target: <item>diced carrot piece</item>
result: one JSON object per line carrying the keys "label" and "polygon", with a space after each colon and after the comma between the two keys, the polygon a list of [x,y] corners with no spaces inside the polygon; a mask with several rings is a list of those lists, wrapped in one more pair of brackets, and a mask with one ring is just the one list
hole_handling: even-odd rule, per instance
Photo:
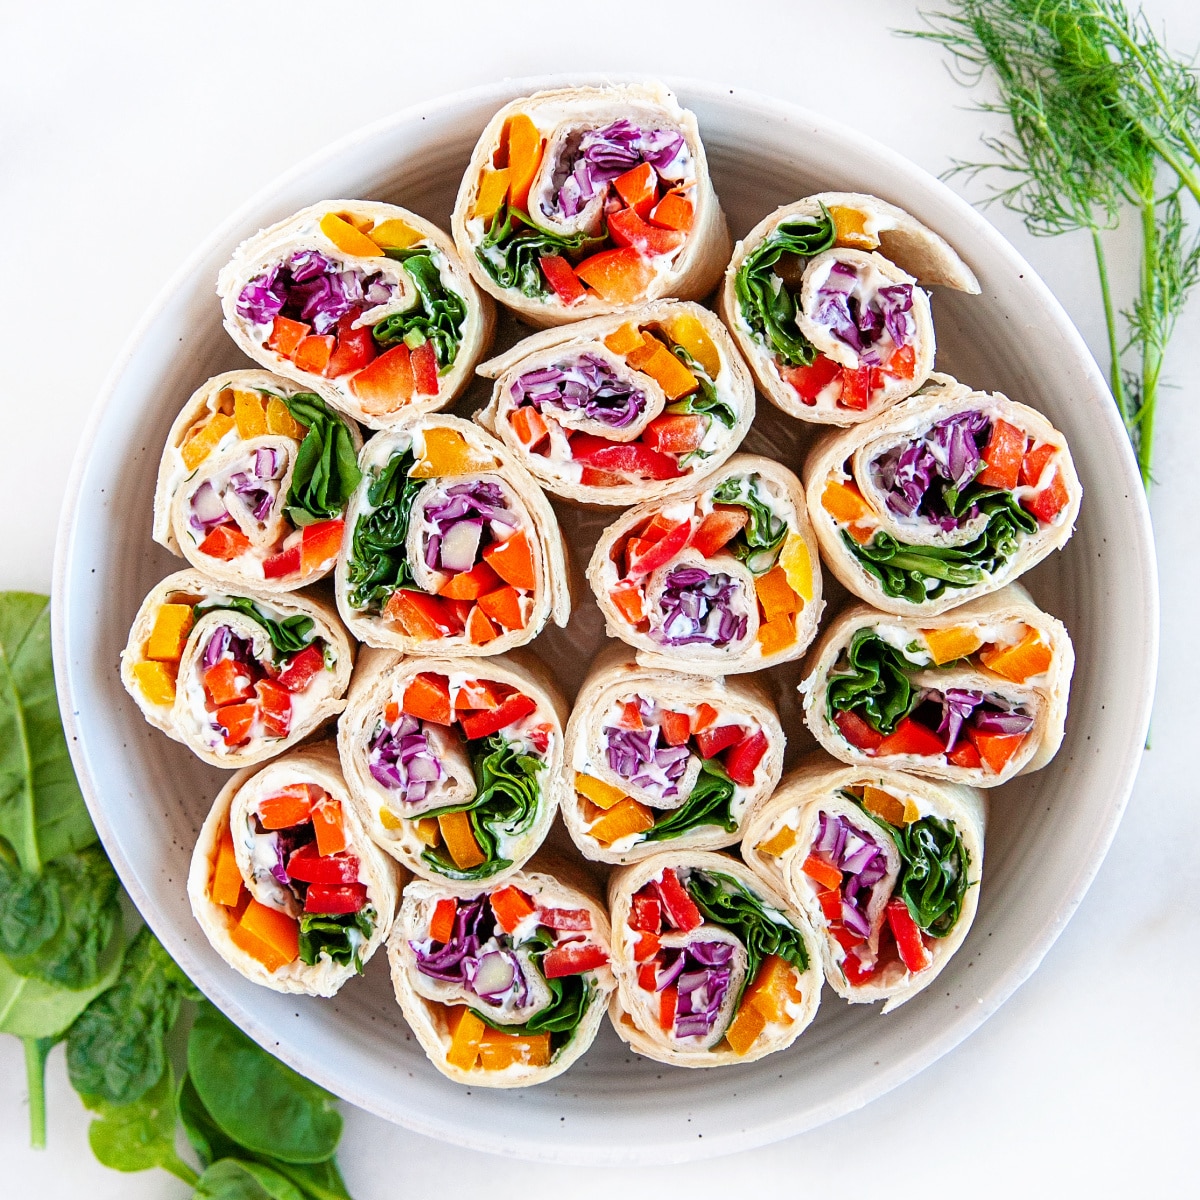
{"label": "diced carrot piece", "polygon": [[1041,640],[1039,632],[1031,627],[1026,627],[1026,631],[1019,644],[1008,646],[988,645],[980,654],[980,661],[990,670],[1014,682],[1024,683],[1028,678],[1042,674],[1050,667],[1053,657],[1051,647]]}
{"label": "diced carrot piece", "polygon": [[326,796],[314,804],[312,810],[312,820],[316,837],[318,854],[323,857],[341,853],[346,850],[348,844],[345,832],[341,802],[331,797]]}
{"label": "diced carrot piece", "polygon": [[757,639],[762,657],[768,657],[781,652],[795,643],[797,639],[794,615],[786,614],[762,623],[758,627]]}
{"label": "diced carrot piece", "polygon": [[481,1018],[465,1006],[452,1008],[448,1015],[452,1034],[451,1043],[446,1053],[446,1060],[448,1064],[464,1071],[468,1071],[473,1069],[479,1056],[480,1045],[487,1028]]}
{"label": "diced carrot piece", "polygon": [[247,740],[257,711],[257,706],[252,703],[240,703],[219,708],[215,714],[218,725],[222,732],[225,744],[230,747],[238,745]]}
{"label": "diced carrot piece", "polygon": [[746,1054],[763,1031],[766,1025],[766,1020],[760,1011],[743,1000],[734,1020],[726,1030],[725,1038],[735,1053],[741,1056]]}
{"label": "diced carrot piece", "polygon": [[297,348],[310,331],[310,325],[280,316],[275,316],[272,329],[267,341],[267,346],[286,358],[292,358]]}
{"label": "diced carrot piece", "polygon": [[799,597],[789,584],[784,570],[778,565],[754,579],[756,593],[768,623],[782,616],[787,616],[800,610],[802,603]]}
{"label": "diced carrot piece", "polygon": [[449,682],[445,676],[424,672],[415,676],[406,688],[401,706],[405,713],[418,719],[449,726],[453,720],[450,701]]}
{"label": "diced carrot piece", "polygon": [[538,410],[530,405],[522,405],[512,411],[509,420],[512,428],[518,439],[526,448],[531,451],[541,444],[548,436],[548,425]]}
{"label": "diced carrot piece", "polygon": [[604,338],[605,346],[614,353],[624,356],[642,347],[644,343],[642,335],[636,326],[630,323],[625,323]]}
{"label": "diced carrot piece", "polygon": [[153,627],[146,646],[145,657],[152,660],[178,662],[181,656],[194,621],[193,609],[191,605],[169,603],[161,605],[156,613]]}
{"label": "diced carrot piece", "polygon": [[667,193],[649,214],[649,222],[663,228],[689,232],[693,226],[694,212],[692,203],[675,190]]}
{"label": "diced carrot piece", "polygon": [[686,743],[690,735],[690,722],[688,716],[684,713],[665,710],[660,715],[660,726],[662,730],[664,739],[669,746],[678,746]]}
{"label": "diced carrot piece", "polygon": [[482,864],[486,857],[475,837],[468,814],[464,811],[442,814],[437,819],[442,838],[453,861],[460,870],[468,870]]}
{"label": "diced carrot piece", "polygon": [[604,845],[609,845],[621,838],[636,833],[643,832],[653,827],[654,818],[650,810],[630,797],[627,797],[612,808],[589,829],[591,836]]}
{"label": "diced carrot piece", "polygon": [[612,181],[614,188],[623,201],[642,218],[646,218],[655,204],[657,197],[657,173],[649,162],[643,162]]}
{"label": "diced carrot piece", "polygon": [[243,889],[243,880],[237,865],[233,837],[227,824],[221,834],[209,892],[210,898],[214,904],[230,908],[236,907],[241,897]]}
{"label": "diced carrot piece", "polygon": [[756,849],[773,857],[780,857],[795,844],[797,837],[796,830],[785,824],[779,831],[766,841],[759,843]]}
{"label": "diced carrot piece", "polygon": [[644,596],[639,588],[632,586],[616,588],[610,595],[614,604],[628,623],[635,626],[642,622],[645,618]]}
{"label": "diced carrot piece", "polygon": [[525,618],[522,612],[520,597],[515,588],[508,586],[482,596],[476,601],[486,616],[507,630],[517,630],[525,627]]}
{"label": "diced carrot piece", "polygon": [[983,454],[986,465],[981,473],[976,476],[975,482],[984,487],[1011,490],[1017,486],[1027,438],[1022,431],[1002,420],[993,421],[989,440]]}
{"label": "diced carrot piece", "polygon": [[228,525],[222,525],[212,529],[198,548],[200,553],[224,561],[230,561],[249,551],[251,542],[240,530]]}
{"label": "diced carrot piece", "polygon": [[646,260],[631,247],[600,251],[577,265],[576,274],[608,303],[625,305],[635,303],[642,299],[654,276],[654,270]]}
{"label": "diced carrot piece", "polygon": [[272,396],[268,398],[266,410],[267,429],[269,433],[288,437],[298,441],[303,439],[307,431],[307,427],[301,424],[293,418],[285,403],[278,397]]}
{"label": "diced carrot piece", "polygon": [[1056,447],[1049,443],[1044,443],[1032,447],[1024,454],[1020,470],[1019,479],[1019,485],[1037,487],[1047,464],[1056,452]]}
{"label": "diced carrot piece", "polygon": [[539,265],[552,289],[564,305],[571,305],[586,295],[586,291],[570,262],[562,256],[547,255],[539,257]]}
{"label": "diced carrot piece", "polygon": [[433,940],[444,944],[450,941],[453,935],[454,925],[457,914],[457,901],[452,897],[443,897],[437,901],[429,929],[430,936]]}
{"label": "diced carrot piece", "polygon": [[690,454],[700,447],[708,429],[710,418],[700,414],[664,413],[649,422],[643,434],[643,442],[653,449],[670,454]]}
{"label": "diced carrot piece", "polygon": [[472,218],[482,218],[485,223],[490,223],[508,196],[510,185],[510,172],[507,167],[497,170],[485,170],[480,177],[477,194],[472,211]]}
{"label": "diced carrot piece", "polygon": [[1050,484],[1032,497],[1023,499],[1022,506],[1044,524],[1052,522],[1068,501],[1069,496],[1060,471],[1056,470]]}
{"label": "diced carrot piece", "polygon": [[345,253],[358,257],[381,257],[384,251],[368,236],[359,230],[345,218],[331,212],[324,215],[319,224],[322,233],[336,246]]}
{"label": "diced carrot piece", "polygon": [[144,660],[133,665],[133,674],[143,694],[151,703],[162,706],[173,704],[176,696],[176,668],[172,665],[157,661]]}
{"label": "diced carrot piece", "polygon": [[715,723],[719,716],[718,711],[706,702],[702,702],[697,708],[694,715],[691,732],[696,733],[708,728]]}
{"label": "diced carrot piece", "polygon": [[601,809],[608,810],[626,798],[626,793],[619,788],[606,782],[582,773],[575,773],[575,789]]}
{"label": "diced carrot piece", "polygon": [[810,853],[802,866],[802,871],[825,889],[839,889],[842,882],[842,873],[837,867],[814,854]]}
{"label": "diced carrot piece", "polygon": [[301,568],[306,574],[321,570],[330,564],[337,556],[340,550],[344,531],[344,521],[341,517],[304,526],[302,533],[301,546]]}
{"label": "diced carrot piece", "polygon": [[323,374],[335,347],[336,339],[333,335],[320,336],[310,335],[304,338],[297,347],[292,360],[299,369],[315,374]]}
{"label": "diced carrot piece", "polygon": [[532,551],[527,534],[524,530],[520,530],[502,542],[494,542],[483,550],[482,559],[507,583],[516,588],[530,590],[536,586],[536,579]]}
{"label": "diced carrot piece", "polygon": [[802,1003],[802,995],[798,987],[794,968],[778,955],[771,954],[764,959],[752,983],[747,988],[741,1004],[755,1007],[768,1022],[780,1022],[788,1019],[787,1005]]}
{"label": "diced carrot piece", "polygon": [[266,906],[251,898],[238,923],[229,930],[231,941],[261,964],[269,972],[274,972],[294,961],[299,955],[299,923],[287,914]]}
{"label": "diced carrot piece", "polygon": [[974,626],[956,626],[951,628],[921,630],[934,663],[939,666],[945,663],[968,657],[980,648],[983,642]]}
{"label": "diced carrot piece", "polygon": [[485,1070],[502,1070],[517,1064],[539,1067],[549,1066],[551,1060],[550,1033],[514,1035],[506,1034],[490,1028],[485,1031],[480,1046],[480,1066]]}
{"label": "diced carrot piece", "polygon": [[313,799],[307,785],[302,784],[284,786],[278,793],[260,800],[258,804],[258,816],[264,828],[270,830],[289,828],[310,821],[312,817]]}
{"label": "diced carrot piece", "polygon": [[442,588],[439,594],[446,598],[462,600],[476,600],[482,595],[494,590],[501,585],[501,579],[486,561],[477,563],[471,570],[452,575],[449,580]]}
{"label": "diced carrot piece", "polygon": [[506,933],[512,934],[521,922],[536,911],[536,907],[527,895],[514,886],[507,886],[492,893],[488,899],[497,922]]}
{"label": "diced carrot piece", "polygon": [[204,426],[188,438],[180,451],[186,467],[191,471],[196,469],[220,442],[235,426],[234,419],[220,412],[212,416]]}
{"label": "diced carrot piece", "polygon": [[402,342],[379,356],[350,378],[350,390],[368,407],[368,411],[383,413],[394,411],[412,399],[415,387],[415,380],[409,347]]}
{"label": "diced carrot piece", "polygon": [[544,142],[536,126],[526,114],[517,113],[508,121],[506,130],[510,184],[509,188],[512,206],[523,212],[528,211],[528,193],[542,158]]}
{"label": "diced carrot piece", "polygon": [[968,734],[988,771],[994,774],[1001,774],[1011,759],[1027,738],[1028,734],[1012,734],[1008,735],[983,733],[973,728],[968,728]]}
{"label": "diced carrot piece", "polygon": [[863,497],[856,484],[851,481],[841,482],[832,477],[827,482],[822,495],[822,507],[836,520],[842,523],[853,523],[863,518],[873,515],[870,507]]}

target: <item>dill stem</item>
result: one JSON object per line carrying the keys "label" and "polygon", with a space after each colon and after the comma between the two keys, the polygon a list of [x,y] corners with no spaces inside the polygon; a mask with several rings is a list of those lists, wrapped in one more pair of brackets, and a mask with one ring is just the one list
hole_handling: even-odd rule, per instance
{"label": "dill stem", "polygon": [[1105,252],[1102,243],[1099,229],[1093,225],[1091,232],[1102,296],[1110,355],[1110,384],[1115,401],[1124,423],[1129,429],[1130,417],[1122,376],[1120,358],[1120,348],[1117,336],[1116,315],[1111,292]]}
{"label": "dill stem", "polygon": [[[1162,347],[1149,319],[1143,323],[1139,338],[1142,363],[1142,378],[1140,404],[1135,419],[1137,430],[1136,444],[1139,467],[1144,486],[1148,488],[1151,481],[1152,449],[1155,407],[1158,381],[1162,363]],[[1159,266],[1159,250],[1155,200],[1152,183],[1150,190],[1143,195],[1140,206],[1143,239],[1141,281],[1141,303],[1145,313],[1150,314],[1156,311],[1156,285]]]}

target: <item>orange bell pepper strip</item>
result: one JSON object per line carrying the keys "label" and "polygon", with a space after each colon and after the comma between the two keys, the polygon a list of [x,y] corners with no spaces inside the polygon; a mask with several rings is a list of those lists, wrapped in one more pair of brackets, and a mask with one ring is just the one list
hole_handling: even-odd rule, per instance
{"label": "orange bell pepper strip", "polygon": [[466,625],[466,633],[472,645],[483,645],[500,636],[500,632],[478,606],[473,606],[469,614]]}
{"label": "orange bell pepper strip", "polygon": [[710,557],[730,542],[749,522],[749,511],[740,505],[715,505],[712,511],[706,515],[693,535],[690,545],[706,558]]}
{"label": "orange bell pepper strip", "polygon": [[483,550],[482,559],[507,583],[518,589],[533,590],[536,584],[536,578],[532,551],[526,532],[520,530],[502,542],[493,542]]}
{"label": "orange bell pepper strip", "polygon": [[648,162],[644,162],[626,172],[613,181],[614,189],[628,207],[644,219],[648,217],[657,200],[657,173]]}
{"label": "orange bell pepper strip", "polygon": [[748,1003],[743,999],[734,1020],[726,1030],[725,1039],[737,1055],[745,1056],[766,1026],[766,1019],[758,1008]]}
{"label": "orange bell pepper strip", "polygon": [[826,890],[839,890],[843,880],[842,872],[837,867],[814,854],[810,853],[802,867],[803,872]]}
{"label": "orange bell pepper strip", "polygon": [[1019,644],[1003,647],[990,644],[980,652],[979,658],[985,667],[1007,679],[1021,683],[1048,670],[1053,660],[1053,654],[1049,645],[1042,640],[1037,630],[1026,626],[1026,631]]}
{"label": "orange bell pepper strip", "polygon": [[507,886],[492,893],[488,899],[497,922],[506,933],[512,934],[520,923],[536,911],[536,907],[527,895],[514,886]]}
{"label": "orange bell pepper strip", "polygon": [[830,477],[822,493],[822,507],[836,520],[842,523],[852,523],[873,515],[871,508],[862,495],[856,484],[851,481],[842,482]]}
{"label": "orange bell pepper strip", "polygon": [[416,675],[406,688],[401,706],[405,713],[418,719],[449,726],[453,719],[451,711],[448,677],[425,672]]}
{"label": "orange bell pepper strip", "polygon": [[441,834],[451,858],[459,870],[469,870],[483,863],[486,857],[475,837],[467,812],[460,811],[439,815],[437,819]]}
{"label": "orange bell pepper strip", "polygon": [[448,1011],[448,1022],[451,1034],[451,1043],[446,1052],[446,1060],[448,1064],[461,1070],[468,1071],[474,1068],[479,1056],[480,1045],[487,1028],[481,1018],[465,1006],[456,1006]]}
{"label": "orange bell pepper strip", "polygon": [[299,955],[299,923],[287,914],[266,906],[251,898],[238,923],[229,930],[230,939],[242,950],[264,966],[267,971],[272,973],[294,961]]}
{"label": "orange bell pepper strip", "polygon": [[694,210],[690,201],[676,191],[667,193],[649,214],[650,223],[666,229],[676,230],[686,233],[691,230],[694,220]]}
{"label": "orange bell pepper strip", "polygon": [[479,597],[477,603],[485,615],[506,630],[517,630],[525,628],[525,621],[519,595],[515,588],[508,586]]}
{"label": "orange bell pepper strip", "polygon": [[654,277],[654,271],[646,259],[633,249],[628,247],[601,251],[586,259],[575,268],[577,276],[609,303],[626,305],[636,303],[641,300]]}
{"label": "orange bell pepper strip", "polygon": [[973,728],[968,728],[968,734],[988,771],[994,774],[1001,774],[1010,760],[1027,738],[1028,734],[993,734],[983,733]]}
{"label": "orange bell pepper strip", "polygon": [[512,428],[518,439],[527,450],[534,451],[548,436],[549,426],[538,410],[529,405],[523,405],[512,411],[509,420]]}
{"label": "orange bell pepper strip", "polygon": [[259,801],[258,808],[258,817],[265,829],[272,830],[288,828],[308,822],[312,817],[313,799],[307,785],[303,784],[287,785],[276,793]]}
{"label": "orange bell pepper strip", "polygon": [[508,169],[510,174],[509,193],[512,206],[523,212],[528,212],[528,196],[530,187],[540,165],[545,144],[536,126],[526,114],[517,113],[508,121],[506,132]]}
{"label": "orange bell pepper strip", "polygon": [[313,805],[312,816],[318,854],[323,857],[339,854],[347,849],[347,841],[344,826],[341,801],[325,796]]}
{"label": "orange bell pepper strip", "polygon": [[267,341],[267,346],[282,356],[291,359],[298,347],[310,331],[311,326],[280,316],[274,318],[272,329]]}
{"label": "orange bell pepper strip", "polygon": [[624,797],[587,830],[594,839],[604,845],[610,845],[621,838],[651,829],[654,824],[654,818],[650,810],[630,797]]}
{"label": "orange bell pepper strip", "polygon": [[295,365],[301,370],[315,374],[323,374],[335,347],[336,339],[333,335],[308,335],[297,345],[293,358]]}
{"label": "orange bell pepper strip", "polygon": [[234,844],[231,831],[226,824],[220,839],[209,892],[210,898],[214,904],[230,908],[236,907],[241,898],[244,887],[242,877],[237,865]]}

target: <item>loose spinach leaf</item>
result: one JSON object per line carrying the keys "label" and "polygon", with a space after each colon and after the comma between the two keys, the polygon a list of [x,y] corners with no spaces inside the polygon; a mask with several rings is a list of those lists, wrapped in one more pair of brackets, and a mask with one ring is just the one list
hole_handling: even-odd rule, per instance
{"label": "loose spinach leaf", "polygon": [[196,1185],[192,1200],[304,1200],[304,1195],[295,1185],[272,1169],[257,1162],[228,1158],[224,1158],[208,1167]]}
{"label": "loose spinach leaf", "polygon": [[699,363],[688,352],[685,348],[677,344],[671,344],[671,350],[679,360],[693,372],[699,383],[699,389],[680,400],[666,406],[665,412],[682,414],[703,414],[711,416],[727,428],[731,428],[736,424],[737,415],[732,405],[720,398],[713,383]]}
{"label": "loose spinach leaf", "polygon": [[414,582],[405,547],[413,502],[426,480],[410,478],[410,473],[417,460],[410,449],[391,458],[385,466],[375,471],[366,496],[374,511],[358,517],[353,534],[351,552],[347,566],[351,605],[356,609],[379,613],[393,592]]}
{"label": "loose spinach leaf", "polygon": [[308,428],[298,450],[286,502],[289,519],[298,527],[335,518],[340,514],[361,478],[353,441],[344,421],[315,393],[298,393],[290,397],[280,397],[294,419]]}
{"label": "loose spinach leaf", "polygon": [[538,260],[544,256],[576,256],[587,247],[603,241],[606,231],[593,238],[582,231],[569,236],[558,235],[536,228],[528,215],[505,204],[495,213],[485,236],[476,250],[476,258],[494,281],[505,290],[516,289],[529,298],[538,299],[550,295],[551,291]]}
{"label": "loose spinach leaf", "polygon": [[713,493],[714,502],[741,506],[748,511],[750,520],[732,541],[730,548],[735,556],[746,564],[747,568],[756,574],[764,573],[774,566],[787,535],[787,524],[764,503],[757,488],[762,477],[753,474],[748,476],[734,476],[723,482]]}
{"label": "loose spinach leaf", "polygon": [[916,665],[908,661],[902,652],[884,641],[868,627],[856,631],[846,652],[847,665],[830,673],[826,696],[827,717],[832,722],[837,712],[856,711],[877,733],[891,734],[901,720],[917,705],[918,693],[912,686],[908,673],[917,670]]}
{"label": "loose spinach leaf", "polygon": [[0,837],[11,846],[23,871],[37,875],[44,863],[93,844],[97,838],[72,769],[59,716],[50,652],[49,598],[29,593],[0,592]]}
{"label": "loose spinach leaf", "polygon": [[[358,912],[335,915],[304,913],[300,917],[299,950],[301,961],[308,965],[314,965],[323,952],[332,962],[345,965],[352,962],[356,971],[361,975],[363,968],[361,954],[362,944],[372,935],[377,917],[376,911],[368,905]],[[364,939],[356,945],[351,935],[353,929]]]}
{"label": "loose spinach leaf", "polygon": [[497,857],[499,834],[515,836],[526,830],[536,819],[540,788],[536,773],[546,766],[538,757],[518,753],[514,744],[506,741],[501,733],[497,733],[469,747],[476,784],[476,795],[469,803],[449,806],[421,814],[430,817],[460,811],[468,811],[474,836],[485,856],[484,862],[467,870],[460,869],[447,854],[431,849],[422,852],[422,858],[441,874],[456,880],[484,879],[511,865],[511,861]]}
{"label": "loose spinach leaf", "polygon": [[645,841],[665,840],[676,837],[698,826],[715,825],[731,832],[737,828],[737,822],[729,809],[735,793],[735,786],[721,765],[714,759],[702,760],[701,771],[691,792],[683,805],[657,821],[644,837]]}
{"label": "loose spinach leaf", "polygon": [[468,307],[463,297],[444,285],[432,251],[425,247],[406,249],[390,248],[385,251],[388,257],[401,261],[414,283],[420,298],[420,305],[406,312],[387,316],[372,328],[373,337],[382,349],[416,337],[433,342],[439,366],[443,371],[453,365],[456,358]]}
{"label": "loose spinach leaf", "polygon": [[261,1048],[210,1004],[202,1004],[189,1037],[187,1051],[188,1068],[197,1096],[218,1128],[254,1154],[299,1164],[324,1162],[334,1154],[343,1126],[330,1093],[304,1078]]}
{"label": "loose spinach leaf", "polygon": [[809,957],[802,933],[788,922],[785,916],[753,896],[739,881],[721,872],[692,869],[682,881],[704,917],[736,934],[746,948],[749,959],[743,989],[754,979],[763,960],[772,954],[777,955],[801,970],[807,970]]}
{"label": "loose spinach leaf", "polygon": [[22,871],[10,852],[0,843],[0,953],[11,956],[32,954],[47,942],[58,929],[62,918],[62,908],[57,878],[48,874],[40,875]]}
{"label": "loose spinach leaf", "polygon": [[953,823],[933,817],[925,817],[903,828],[891,831],[903,860],[903,869],[895,891],[903,898],[915,922],[924,931],[938,938],[948,936],[958,921],[968,884],[969,855]]}
{"label": "loose spinach leaf", "polygon": [[102,974],[104,954],[112,939],[119,934],[120,910],[118,898],[119,883],[103,851],[96,845],[53,861],[47,866],[42,878],[57,892],[60,920],[53,934],[34,951],[10,955],[9,963],[17,972],[76,990],[92,986]]}
{"label": "loose spinach leaf", "polygon": [[1037,529],[1037,519],[1021,508],[1011,492],[989,491],[955,501],[963,509],[975,503],[987,517],[987,524],[978,537],[965,545],[952,547],[915,546],[900,542],[890,534],[878,530],[870,543],[861,546],[843,529],[843,542],[864,569],[879,581],[885,594],[894,598],[902,597],[915,603],[939,597],[947,590],[970,587],[1002,569],[1019,547],[1021,535],[1034,534]]}
{"label": "loose spinach leaf", "polygon": [[798,329],[795,322],[797,307],[795,297],[774,269],[785,252],[808,259],[834,245],[836,234],[833,220],[823,204],[820,215],[811,217],[798,216],[785,221],[744,260],[735,277],[735,293],[743,320],[780,362],[790,366],[812,365],[817,351]]}
{"label": "loose spinach leaf", "polygon": [[208,612],[223,610],[237,611],[250,618],[264,629],[277,655],[283,657],[295,654],[307,647],[318,636],[313,632],[315,623],[311,617],[301,614],[296,614],[281,621],[276,621],[266,616],[256,603],[247,597],[231,597],[197,606],[194,611],[196,619]]}
{"label": "loose spinach leaf", "polygon": [[162,1077],[166,1063],[164,1040],[176,1021],[182,999],[199,999],[199,994],[147,927],[142,927],[131,942],[116,985],[90,1004],[71,1028],[67,1046],[67,1066],[72,1086],[89,1101],[128,1104],[142,1098]]}

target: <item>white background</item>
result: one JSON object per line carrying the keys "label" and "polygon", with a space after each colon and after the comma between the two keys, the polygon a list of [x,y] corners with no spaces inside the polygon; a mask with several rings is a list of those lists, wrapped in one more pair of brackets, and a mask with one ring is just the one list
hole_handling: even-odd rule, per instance
{"label": "white background", "polygon": [[[0,588],[48,589],[58,512],[80,430],[111,363],[145,308],[191,251],[236,206],[286,168],[361,124],[407,105],[501,77],[574,70],[687,75],[771,93],[836,117],[892,146],[935,174],[978,153],[983,121],[947,72],[939,48],[893,36],[918,20],[907,0],[691,0],[687,3],[457,0],[349,2],[39,3],[0,0],[5,65],[0,77],[0,314],[4,390],[0,442]],[[449,1148],[348,1110],[341,1160],[355,1199],[445,1194],[505,1197],[726,1194],[740,1188],[819,1197],[886,1186],[891,1195],[1071,1196],[1156,1195],[1192,1180],[1200,1054],[1195,908],[1200,789],[1182,765],[1195,746],[1200,641],[1194,611],[1200,588],[1193,496],[1200,441],[1200,383],[1191,367],[1200,333],[1200,302],[1183,319],[1166,370],[1175,387],[1161,396],[1153,506],[1162,577],[1163,656],[1152,738],[1125,821],[1088,897],[1035,976],[969,1041],[910,1083],[860,1112],[789,1142],[694,1166],[603,1170],[529,1165]],[[86,1144],[87,1117],[67,1084],[60,1048],[48,1067],[49,1149],[28,1150],[21,1044],[0,1037],[0,1153],[7,1195],[97,1200],[185,1196],[184,1186],[161,1172],[125,1177],[96,1165]],[[1043,275],[1107,366],[1091,247],[1080,237],[1038,241],[999,208],[989,215]],[[1147,0],[1146,9],[1181,54],[1200,46],[1200,6],[1193,0]],[[1132,282],[1134,244],[1112,239],[1117,289]]]}

